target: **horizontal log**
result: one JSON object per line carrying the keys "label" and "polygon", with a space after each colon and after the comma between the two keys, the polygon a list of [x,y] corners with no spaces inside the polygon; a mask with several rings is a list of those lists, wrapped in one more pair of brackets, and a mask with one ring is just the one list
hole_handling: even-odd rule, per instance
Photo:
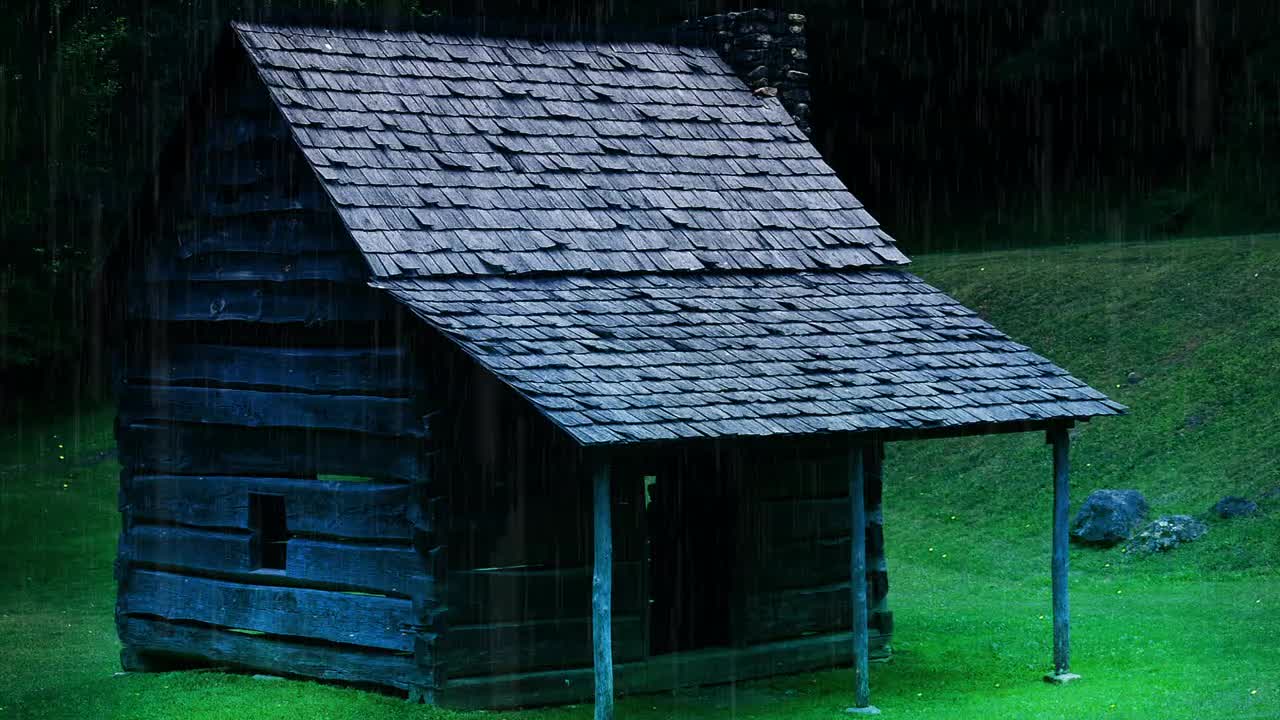
{"label": "horizontal log", "polygon": [[272,283],[224,281],[202,281],[152,285],[131,288],[129,310],[132,318],[174,322],[197,321],[209,322],[236,321],[276,324],[298,323],[309,324],[332,322],[371,322],[388,317],[388,305],[376,291],[358,284],[315,282]]}
{"label": "horizontal log", "polygon": [[425,563],[415,550],[409,547],[355,545],[314,539],[294,538],[287,542],[285,575],[303,581],[356,588],[374,592],[411,596],[417,588],[416,583],[429,582],[424,572]]}
{"label": "horizontal log", "polygon": [[799,498],[827,498],[848,497],[847,476],[844,472],[844,455],[814,450],[794,450],[777,455],[772,453],[748,452],[745,461],[744,493],[748,496],[768,500],[791,500]]}
{"label": "horizontal log", "polygon": [[128,648],[139,651],[206,660],[212,663],[277,674],[298,676],[330,681],[383,686],[407,690],[430,681],[409,655],[360,650],[352,647],[310,643],[301,644],[274,637],[249,635],[206,627],[171,623],[151,618],[123,617],[118,623],[120,641]]}
{"label": "horizontal log", "polygon": [[168,347],[155,359],[147,357],[153,350],[148,346],[133,349],[128,375],[131,380],[175,384],[197,383],[288,388],[317,393],[334,392],[376,395],[402,395],[417,386],[417,368],[412,365],[406,352],[397,348],[317,348],[238,346],[211,344],[181,344]]}
{"label": "horizontal log", "polygon": [[126,479],[123,488],[124,500],[135,520],[172,523],[207,528],[232,528],[246,530],[250,528],[249,494],[254,493],[279,495],[284,498],[287,531],[291,533],[343,538],[409,540],[413,534],[406,514],[411,491],[409,485],[375,482],[353,482],[261,477],[172,475],[136,475]]}
{"label": "horizontal log", "polygon": [[219,152],[206,154],[200,161],[196,170],[198,174],[193,177],[194,185],[193,194],[199,193],[204,186],[223,186],[231,188],[238,188],[268,182],[283,175],[284,163],[247,161],[240,153]]}
{"label": "horizontal log", "polygon": [[[585,567],[572,568],[511,568],[450,572],[448,580],[448,621],[454,625],[591,617],[591,570]],[[613,612],[617,615],[639,615],[645,608],[643,576],[645,566],[640,561],[613,563]]]}
{"label": "horizontal log", "polygon": [[828,498],[791,498],[766,501],[747,509],[750,524],[768,536],[769,541],[775,543],[820,538],[830,538],[849,535],[851,513],[847,496]]}
{"label": "horizontal log", "polygon": [[191,177],[190,191],[186,197],[198,198],[207,192],[247,190],[254,187],[283,189],[297,185],[299,180],[304,181],[308,189],[314,188],[313,174],[301,153],[290,151],[282,155],[280,151],[281,145],[270,138],[259,137],[246,144],[228,150],[207,152],[197,156]]}
{"label": "horizontal log", "polygon": [[[214,223],[204,222],[195,227],[180,229],[176,235],[177,255],[186,258],[213,253],[279,254],[293,256],[309,253],[353,252],[357,248],[334,213],[274,217],[230,219]],[[157,242],[166,243],[163,238]]]}
{"label": "horizontal log", "polygon": [[197,424],[125,423],[119,437],[121,462],[136,472],[150,474],[308,476],[319,474],[349,475],[398,480],[427,480],[419,440],[332,430],[280,428],[253,428]]}
{"label": "horizontal log", "polygon": [[206,153],[222,153],[253,143],[262,143],[266,158],[279,152],[280,141],[288,139],[288,127],[273,115],[266,113],[236,113],[221,116],[206,129],[201,140],[196,147]]}
{"label": "horizontal log", "polygon": [[267,214],[332,211],[332,203],[318,186],[314,188],[292,194],[283,194],[272,188],[239,193],[234,199],[225,200],[220,192],[207,192],[196,196],[192,201],[198,204],[192,209],[198,214],[214,218],[240,217]]}
{"label": "horizontal log", "polygon": [[[750,579],[752,586],[765,589],[812,588],[848,581],[850,544],[846,537],[787,543],[770,547],[753,546],[755,554],[747,560],[753,569]],[[886,570],[883,553],[873,555],[869,548],[867,561],[868,575]]]}
{"label": "horizontal log", "polygon": [[129,344],[133,346],[134,357],[151,357],[147,362],[162,363],[168,348],[183,344],[258,347],[275,350],[294,349],[340,349],[359,350],[371,348],[397,349],[404,346],[408,333],[405,324],[399,321],[398,312],[393,312],[391,317],[372,322],[338,322],[309,325],[300,323],[286,324],[270,324],[233,320],[213,322],[196,321],[168,322],[153,320],[136,321],[129,326],[135,333]]}
{"label": "horizontal log", "polygon": [[237,533],[168,526],[142,524],[131,527],[122,536],[120,554],[133,562],[210,572],[235,573],[247,573],[256,569],[253,561],[257,539],[246,531]]}
{"label": "horizontal log", "polygon": [[[454,567],[572,566],[589,562],[590,540],[589,503],[576,492],[563,489],[501,496],[465,479],[450,496],[449,545],[457,550]],[[644,554],[643,504],[632,500],[619,489],[614,502],[614,563],[640,560]],[[529,461],[539,465],[548,461],[535,452]],[[561,472],[569,472],[565,465],[550,464]],[[460,472],[462,478],[470,478],[470,472],[464,468]]]}
{"label": "horizontal log", "polygon": [[129,572],[121,590],[120,610],[125,615],[158,617],[170,620],[196,622],[221,627],[257,631],[270,634],[406,652],[413,649],[410,601],[403,599],[299,588],[247,584],[157,571],[135,569]]}
{"label": "horizontal log", "polygon": [[362,257],[353,252],[293,255],[234,253],[204,254],[188,259],[166,256],[149,260],[144,272],[148,282],[237,281],[262,281],[271,282],[320,281],[361,283],[369,279],[369,269]]}
{"label": "horizontal log", "polygon": [[[615,690],[623,695],[664,691],[682,687],[729,682],[850,665],[852,640],[848,632],[738,648],[723,648],[674,653],[615,665]],[[449,681],[437,694],[438,704],[454,709],[496,709],[572,703],[590,699],[593,693],[593,669],[585,668],[463,678]],[[872,658],[887,658],[886,640],[872,634],[870,641]]]}
{"label": "horizontal log", "polygon": [[124,534],[122,553],[136,563],[178,571],[217,574],[222,579],[271,585],[308,586],[331,590],[351,590],[407,597],[417,589],[414,582],[430,582],[421,578],[424,562],[412,548],[405,546],[386,546],[346,543],[308,538],[291,538],[286,542],[285,569],[264,576],[255,563],[255,545],[259,540],[251,534],[156,525],[136,525]]}
{"label": "horizontal log", "polygon": [[[809,635],[849,630],[852,618],[851,600],[852,594],[847,583],[819,588],[806,588],[750,594],[743,602],[743,621],[739,635],[744,643],[753,644]],[[889,635],[891,628],[885,625],[891,616],[886,612],[871,612],[868,625],[872,634]]]}
{"label": "horizontal log", "polygon": [[415,411],[415,402],[409,399],[354,395],[322,395],[305,393],[154,385],[126,386],[120,401],[120,413],[125,422],[153,421],[241,426],[253,428],[312,428],[420,438],[426,435],[421,412]]}
{"label": "horizontal log", "polygon": [[[591,618],[461,626],[451,625],[435,646],[441,662],[449,678],[554,668],[590,667],[592,662]],[[614,614],[612,623],[614,659],[618,662],[637,659],[644,655],[644,622],[639,616],[621,616]]]}

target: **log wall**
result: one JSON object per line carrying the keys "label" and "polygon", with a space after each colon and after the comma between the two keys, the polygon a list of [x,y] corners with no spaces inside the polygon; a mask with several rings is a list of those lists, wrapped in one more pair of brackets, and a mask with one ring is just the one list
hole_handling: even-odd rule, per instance
{"label": "log wall", "polygon": [[[747,451],[740,504],[742,587],[742,617],[735,635],[740,644],[753,645],[810,635],[850,631],[852,615],[848,573],[850,562],[850,517],[845,453],[840,449],[826,450],[811,447],[789,451],[774,449],[764,452]],[[867,451],[864,505],[868,523],[866,539],[870,642],[873,657],[887,656],[893,617],[887,606],[888,578],[885,556],[881,499],[880,448]]]}
{"label": "log wall", "polygon": [[[770,444],[767,450],[715,443],[620,450],[613,455],[615,565],[613,596],[615,679],[619,693],[646,692],[846,665],[851,662],[850,525],[847,472],[843,450]],[[438,644],[448,680],[438,695],[442,705],[460,708],[496,708],[585,701],[591,698],[589,516],[582,469],[573,453],[556,454],[554,435],[542,437],[536,417],[522,417],[519,403],[479,376],[462,383],[473,402],[456,432],[460,447],[477,442],[451,470],[447,631]],[[880,506],[880,457],[867,459],[866,491],[871,657],[887,657],[892,628]],[[707,565],[676,567],[682,560],[656,565],[652,547],[673,530],[646,526],[657,517],[667,522],[712,524],[713,549],[728,567],[728,574],[704,578]],[[683,625],[715,624],[710,612],[727,616],[730,630],[722,642],[688,633]],[[655,503],[681,498],[657,514],[645,513],[645,475],[657,476]],[[686,605],[674,613],[658,614],[652,599],[665,591]],[[491,422],[488,432],[468,432],[469,422]],[[715,608],[699,606],[701,596],[715,598]],[[475,417],[489,401],[490,421]],[[717,545],[713,538],[720,527],[729,532]],[[713,511],[725,514],[725,523],[706,516]],[[678,575],[677,587],[658,587]]]}
{"label": "log wall", "polygon": [[207,661],[261,671],[391,687],[430,700],[439,681],[433,652],[444,588],[437,493],[432,481],[431,419],[438,404],[424,371],[429,352],[408,330],[413,321],[366,284],[368,269],[254,77],[241,65],[222,91],[204,97],[207,125],[196,128],[160,189],[159,209],[141,241],[128,248],[126,319],[117,433],[122,461],[117,619],[125,667],[144,669]]}
{"label": "log wall", "polygon": [[[430,383],[449,389],[445,409],[433,424],[433,441],[449,450],[439,456],[438,478],[448,503],[445,534],[448,550],[444,628],[433,649],[446,682],[440,696],[443,705],[458,705],[462,699],[451,700],[452,687],[467,687],[467,679],[514,674],[521,675],[591,667],[591,551],[590,496],[578,448],[522,400],[465,357],[442,347]],[[638,486],[615,487],[614,654],[619,662],[643,658],[645,652],[643,539],[638,522]],[[483,691],[466,690],[468,703],[484,705]],[[491,698],[496,705],[504,703],[500,693]]]}

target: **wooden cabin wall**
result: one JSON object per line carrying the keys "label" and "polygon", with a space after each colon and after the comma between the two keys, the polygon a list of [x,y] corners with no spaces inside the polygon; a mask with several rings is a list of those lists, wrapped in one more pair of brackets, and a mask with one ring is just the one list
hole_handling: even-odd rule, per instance
{"label": "wooden cabin wall", "polygon": [[387,686],[430,696],[434,659],[422,650],[434,639],[438,556],[426,421],[434,405],[411,329],[418,325],[365,285],[368,270],[250,69],[241,64],[203,99],[206,122],[188,137],[189,153],[170,164],[157,191],[156,218],[141,242],[128,247],[128,308],[117,432],[123,467],[120,494],[123,529],[119,544],[117,624],[128,668],[166,667],[182,658],[272,672]]}
{"label": "wooden cabin wall", "polygon": [[[432,442],[439,446],[438,478],[447,506],[447,578],[445,627],[435,646],[440,672],[451,681],[487,675],[506,675],[591,666],[591,496],[579,448],[520,398],[459,351],[442,343],[435,356],[432,384],[447,389],[446,411],[435,421]],[[641,574],[642,534],[638,523],[637,487],[615,482],[614,651],[617,662],[644,656]],[[443,704],[450,705],[448,682],[441,692]],[[467,705],[478,704],[474,693],[467,694]]]}
{"label": "wooden cabin wall", "polygon": [[[742,494],[740,500],[741,544],[739,549],[742,578],[741,620],[735,633],[738,644],[753,645],[824,633],[850,632],[852,615],[849,585],[851,512],[849,507],[847,457],[842,449],[825,449],[815,445],[745,450]],[[871,471],[866,474],[864,505],[867,511],[866,546],[870,636],[873,657],[886,655],[892,630],[892,615],[887,606],[888,582],[881,506],[882,484],[879,472]],[[868,450],[864,465],[881,467],[879,447]]]}

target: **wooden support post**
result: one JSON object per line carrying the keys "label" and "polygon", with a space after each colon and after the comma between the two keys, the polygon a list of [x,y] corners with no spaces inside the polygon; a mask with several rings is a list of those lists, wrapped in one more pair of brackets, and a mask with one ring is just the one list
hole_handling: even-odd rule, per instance
{"label": "wooden support post", "polygon": [[1048,431],[1046,441],[1052,445],[1054,484],[1052,557],[1053,672],[1045,677],[1046,681],[1056,684],[1064,684],[1080,677],[1070,672],[1070,629],[1068,587],[1069,517],[1069,436],[1067,426],[1057,426]]}
{"label": "wooden support post", "polygon": [[594,553],[592,584],[593,628],[593,658],[595,681],[595,720],[614,720],[613,671],[611,621],[612,560],[613,556],[610,489],[611,475],[607,457],[597,457],[592,468]]}
{"label": "wooden support post", "polygon": [[864,480],[864,448],[860,445],[853,445],[848,449],[849,500],[851,512],[851,557],[850,578],[852,597],[852,624],[855,703],[847,712],[859,714],[878,714],[879,710],[870,704],[869,673],[867,574],[866,569],[866,522]]}

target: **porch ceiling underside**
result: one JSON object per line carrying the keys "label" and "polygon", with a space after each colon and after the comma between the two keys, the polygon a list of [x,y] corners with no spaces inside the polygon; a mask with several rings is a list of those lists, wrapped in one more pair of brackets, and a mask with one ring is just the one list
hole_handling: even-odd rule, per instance
{"label": "porch ceiling underside", "polygon": [[911,274],[892,269],[841,272],[543,277],[409,278],[376,281],[456,342],[579,442],[589,445],[710,437],[741,437],[894,430],[932,430],[979,425],[1077,419],[1122,413],[1124,408],[1000,332],[959,303]]}
{"label": "porch ceiling underside", "polygon": [[648,43],[582,42],[540,43],[519,39],[236,24],[237,34],[376,276],[431,275],[489,275],[576,272],[679,272],[736,269],[820,269],[902,265],[909,261],[822,159],[776,98],[756,97],[712,49]]}

